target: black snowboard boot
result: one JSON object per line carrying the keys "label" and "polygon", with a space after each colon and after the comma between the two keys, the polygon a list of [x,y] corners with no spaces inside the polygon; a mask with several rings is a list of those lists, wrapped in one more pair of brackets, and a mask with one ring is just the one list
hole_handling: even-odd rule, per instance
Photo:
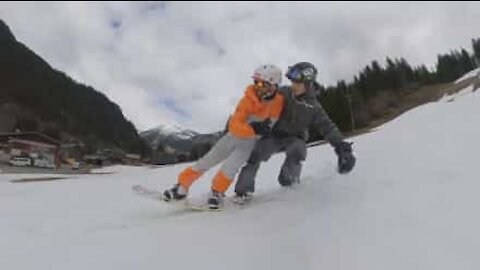
{"label": "black snowboard boot", "polygon": [[216,210],[222,207],[224,194],[220,192],[212,190],[207,202],[209,209]]}
{"label": "black snowboard boot", "polygon": [[254,194],[250,192],[246,192],[244,193],[236,193],[233,198],[233,202],[238,205],[244,205],[248,203],[252,200],[253,195]]}
{"label": "black snowboard boot", "polygon": [[165,190],[161,199],[167,202],[172,200],[176,200],[177,201],[185,199],[187,195],[187,191],[181,186],[178,184],[177,184],[172,187],[172,188]]}

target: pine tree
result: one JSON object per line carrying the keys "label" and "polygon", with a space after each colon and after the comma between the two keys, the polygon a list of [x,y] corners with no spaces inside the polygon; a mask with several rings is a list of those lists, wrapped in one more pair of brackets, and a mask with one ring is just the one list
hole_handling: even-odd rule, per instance
{"label": "pine tree", "polygon": [[475,63],[475,67],[479,67],[480,65],[480,38],[472,39],[472,43],[473,53]]}

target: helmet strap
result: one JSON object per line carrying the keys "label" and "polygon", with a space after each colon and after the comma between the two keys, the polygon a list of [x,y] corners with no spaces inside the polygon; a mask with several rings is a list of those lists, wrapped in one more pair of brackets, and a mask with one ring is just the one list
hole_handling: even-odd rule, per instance
{"label": "helmet strap", "polygon": [[278,90],[277,88],[273,93],[269,94],[267,93],[261,96],[260,99],[260,100],[264,101],[268,101],[272,100],[275,96]]}

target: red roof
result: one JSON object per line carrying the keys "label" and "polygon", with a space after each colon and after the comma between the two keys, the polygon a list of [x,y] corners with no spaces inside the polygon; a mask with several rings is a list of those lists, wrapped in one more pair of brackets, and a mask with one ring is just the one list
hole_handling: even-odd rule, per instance
{"label": "red roof", "polygon": [[58,147],[61,143],[57,140],[49,136],[39,132],[18,132],[16,133],[0,133],[0,141],[15,141],[25,143],[27,142],[32,143],[40,144],[44,146],[48,145],[49,146],[53,146]]}

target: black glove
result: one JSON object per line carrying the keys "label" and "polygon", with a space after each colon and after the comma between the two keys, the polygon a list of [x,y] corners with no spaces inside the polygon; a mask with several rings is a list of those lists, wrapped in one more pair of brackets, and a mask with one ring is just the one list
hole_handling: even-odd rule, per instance
{"label": "black glove", "polygon": [[251,126],[256,134],[259,135],[264,136],[262,137],[269,136],[271,133],[271,129],[270,125],[271,123],[270,119],[267,119],[261,122],[254,122],[250,123]]}
{"label": "black glove", "polygon": [[354,143],[344,142],[342,142],[334,146],[335,150],[336,155],[337,153],[338,159],[338,172],[342,174],[344,174],[348,173],[352,170],[355,165],[356,161],[356,159],[352,152],[352,146],[350,146]]}

